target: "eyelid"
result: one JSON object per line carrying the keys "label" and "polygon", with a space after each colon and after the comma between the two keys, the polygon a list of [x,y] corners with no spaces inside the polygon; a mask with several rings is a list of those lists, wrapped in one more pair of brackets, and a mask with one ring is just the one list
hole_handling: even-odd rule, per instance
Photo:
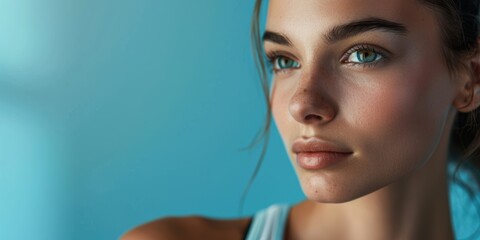
{"label": "eyelid", "polygon": [[290,53],[285,51],[280,51],[274,50],[272,51],[266,51],[266,55],[268,59],[268,60],[272,60],[277,57],[281,57],[280,56],[288,58],[297,62],[299,62],[299,61],[295,56]]}
{"label": "eyelid", "polygon": [[[269,68],[272,68],[269,70],[273,70],[274,73],[284,72],[289,71],[293,69],[297,69],[301,67],[301,65],[297,58],[293,57],[293,55],[287,52],[283,51],[266,51],[265,55],[266,55],[268,63]],[[281,69],[275,69],[275,60],[280,57],[282,57],[287,58],[296,62],[300,65],[299,66],[295,68]]]}
{"label": "eyelid", "polygon": [[379,46],[375,44],[365,43],[359,43],[352,46],[348,48],[348,49],[343,52],[345,52],[340,59],[340,62],[343,63],[357,64],[361,64],[363,63],[358,63],[346,62],[346,61],[351,54],[357,51],[362,50],[369,50],[381,55],[383,59],[388,59],[392,53],[384,48]]}

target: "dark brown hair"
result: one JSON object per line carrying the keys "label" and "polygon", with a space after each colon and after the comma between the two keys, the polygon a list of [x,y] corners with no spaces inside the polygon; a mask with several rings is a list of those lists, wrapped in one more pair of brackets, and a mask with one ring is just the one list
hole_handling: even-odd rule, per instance
{"label": "dark brown hair", "polygon": [[[477,40],[479,29],[478,19],[479,5],[479,0],[420,0],[434,10],[438,17],[438,22],[442,29],[441,36],[443,43],[443,54],[450,73],[454,75],[460,68],[467,67],[460,61],[477,55],[479,46]],[[449,155],[452,156],[451,160],[456,162],[456,167],[455,174],[465,163],[472,170],[478,170],[480,167],[480,132],[478,127],[477,118],[480,118],[478,109],[467,113],[458,113],[453,126],[450,142]],[[245,196],[250,186],[258,173],[261,165],[268,145],[270,128],[272,119],[269,92],[268,73],[266,67],[265,57],[261,41],[260,20],[262,5],[263,0],[256,0],[251,23],[251,39],[254,58],[255,63],[260,76],[261,84],[265,99],[267,110],[264,126],[260,129],[252,142],[248,147],[249,148],[259,144],[263,139],[262,151],[253,174],[248,183],[242,196],[240,210],[242,207]],[[475,174],[478,184],[480,177],[478,171]],[[468,189],[468,183],[459,182]],[[474,193],[470,191],[472,197]]]}

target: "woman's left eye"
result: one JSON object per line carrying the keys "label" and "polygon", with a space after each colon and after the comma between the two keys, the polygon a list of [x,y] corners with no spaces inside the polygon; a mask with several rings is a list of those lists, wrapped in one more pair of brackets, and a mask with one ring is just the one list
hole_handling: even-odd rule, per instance
{"label": "woman's left eye", "polygon": [[378,61],[383,59],[385,57],[380,53],[378,52],[374,49],[360,47],[362,48],[356,49],[352,49],[351,51],[347,52],[346,60],[342,61],[346,63],[361,64],[372,64],[378,62]]}

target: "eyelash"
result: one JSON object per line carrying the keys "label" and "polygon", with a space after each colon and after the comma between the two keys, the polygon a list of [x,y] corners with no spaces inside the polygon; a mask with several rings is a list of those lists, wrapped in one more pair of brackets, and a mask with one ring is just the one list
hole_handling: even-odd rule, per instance
{"label": "eyelash", "polygon": [[[348,50],[346,52],[342,57],[340,61],[340,62],[356,66],[359,65],[364,68],[367,68],[375,66],[375,65],[384,60],[387,59],[387,55],[386,51],[381,49],[380,47],[369,44],[359,44],[352,47]],[[382,57],[378,60],[371,62],[364,63],[350,62],[346,62],[351,55],[352,54],[358,51],[370,51]]]}
{"label": "eyelash", "polygon": [[[348,64],[354,66],[358,66],[364,68],[368,68],[373,67],[377,64],[387,59],[387,52],[380,47],[369,44],[357,44],[346,51],[342,56],[340,60],[341,63]],[[379,55],[381,58],[375,61],[366,63],[350,62],[346,62],[351,54],[352,54],[358,51],[370,51],[374,53]],[[282,57],[287,59],[294,60],[290,57],[288,57],[284,54],[278,51],[272,51],[266,53],[267,57],[268,67],[270,72],[274,72],[275,74],[279,73],[283,73],[287,71],[291,70],[291,68],[287,69],[274,69],[275,62],[277,58]]]}
{"label": "eyelash", "polygon": [[286,58],[292,60],[294,60],[290,57],[285,56],[283,53],[282,53],[278,51],[271,51],[266,54],[267,56],[267,62],[268,62],[267,66],[269,70],[269,72],[273,72],[276,74],[285,72],[291,69],[277,69],[273,66],[275,66],[275,61],[278,60],[276,59],[281,57]]}

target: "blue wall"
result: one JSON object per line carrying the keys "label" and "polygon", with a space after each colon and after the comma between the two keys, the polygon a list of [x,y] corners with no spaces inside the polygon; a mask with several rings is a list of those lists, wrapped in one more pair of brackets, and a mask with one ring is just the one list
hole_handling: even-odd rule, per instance
{"label": "blue wall", "polygon": [[[0,8],[0,239],[115,239],[134,226],[163,216],[198,214],[222,218],[238,217],[239,200],[259,156],[260,148],[241,152],[240,148],[247,146],[263,123],[265,107],[250,51],[249,24],[253,0],[155,1],[121,1],[1,0]],[[301,201],[303,196],[275,128],[265,162],[246,200],[243,215],[248,215],[272,203]]]}

